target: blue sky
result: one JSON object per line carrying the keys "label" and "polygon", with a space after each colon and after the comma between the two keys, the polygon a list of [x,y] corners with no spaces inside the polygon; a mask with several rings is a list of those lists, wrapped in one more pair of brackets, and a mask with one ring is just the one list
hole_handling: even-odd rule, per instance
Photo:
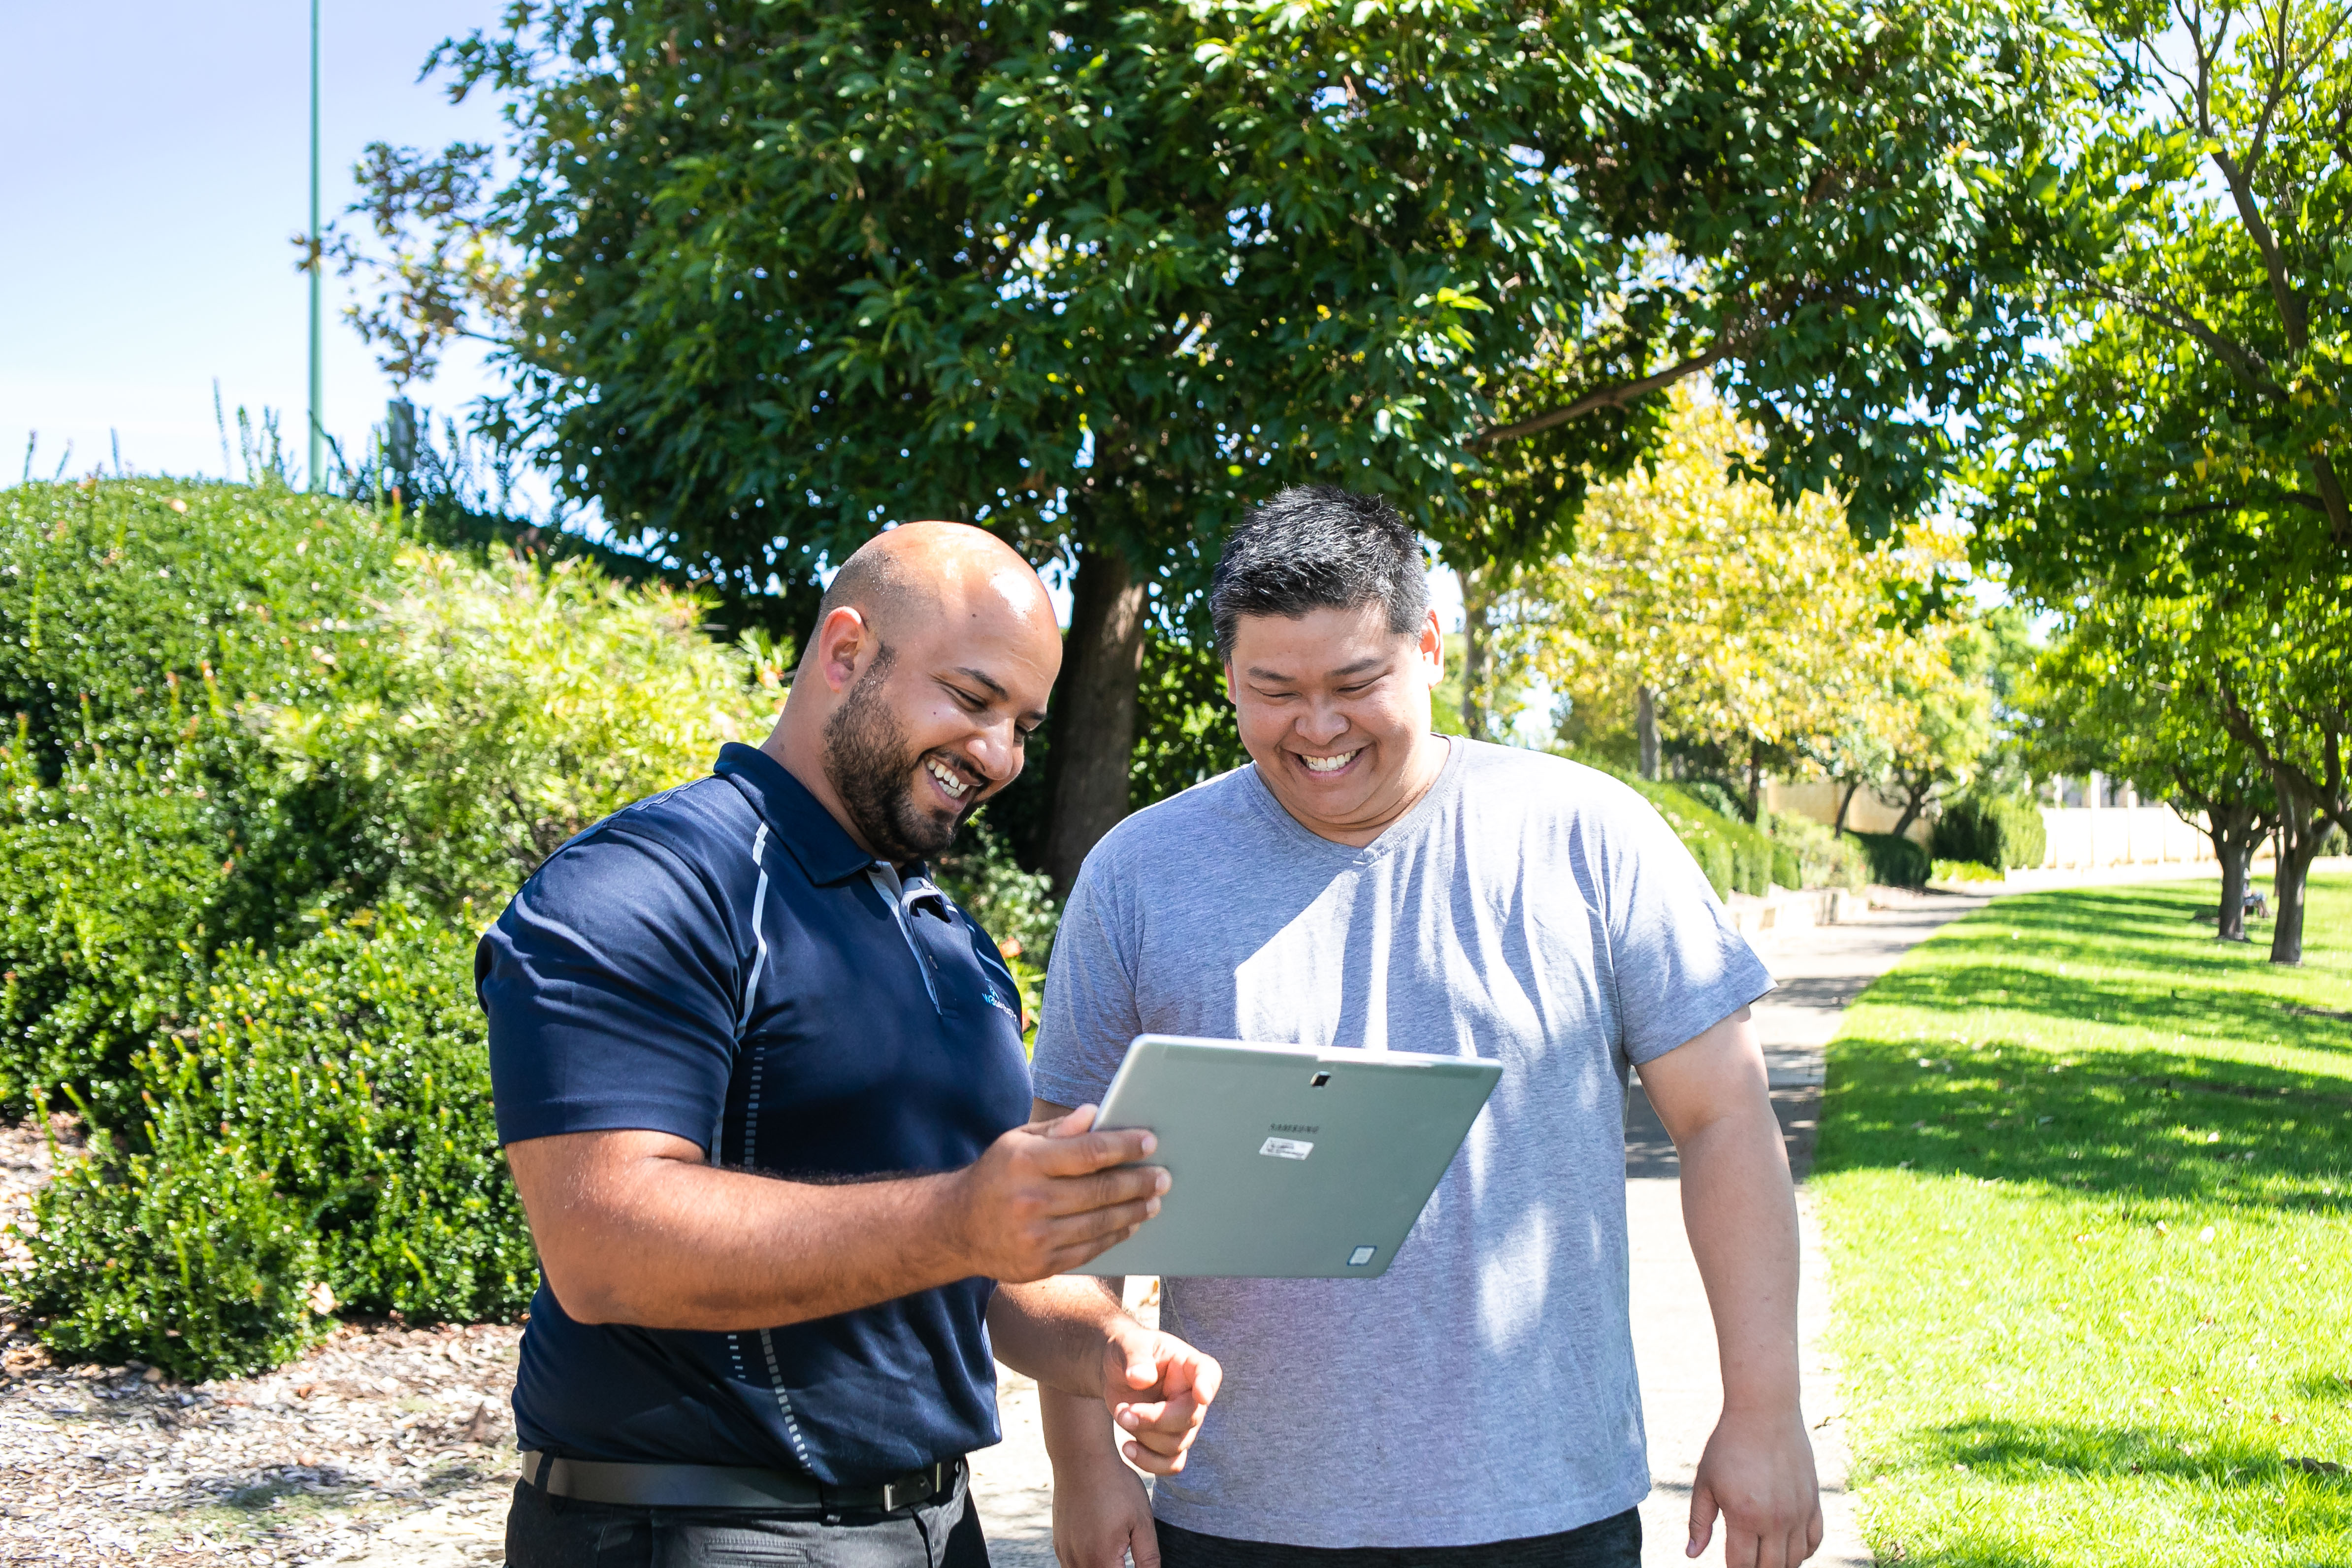
{"label": "blue sky", "polygon": [[[299,450],[307,384],[305,288],[289,239],[307,225],[308,5],[305,0],[226,0],[206,5],[135,0],[103,6],[0,1],[0,201],[9,241],[0,247],[0,484],[19,479],[29,433],[38,431],[34,472],[51,475],[71,441],[70,475],[112,461],[109,430],[119,434],[124,465],[138,470],[219,477],[223,464],[212,403],[215,376],[229,406],[275,407]],[[418,84],[417,72],[435,42],[494,20],[496,0],[411,0],[396,6],[323,0],[322,210],[330,218],[352,198],[351,167],[370,140],[431,145],[493,136],[497,121],[486,100],[452,107],[436,83]],[[338,311],[347,296],[329,276],[325,423],[349,450],[381,416],[390,385]],[[477,357],[460,353],[415,396],[450,409],[488,386]]]}

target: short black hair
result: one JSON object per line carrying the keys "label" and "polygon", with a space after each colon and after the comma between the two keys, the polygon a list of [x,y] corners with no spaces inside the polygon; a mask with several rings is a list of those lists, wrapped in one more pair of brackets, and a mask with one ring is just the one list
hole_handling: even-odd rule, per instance
{"label": "short black hair", "polygon": [[1429,609],[1426,567],[1416,532],[1386,500],[1326,485],[1288,488],[1252,510],[1226,542],[1213,576],[1210,602],[1219,658],[1229,663],[1240,616],[1281,616],[1293,620],[1319,608],[1354,609],[1376,602],[1385,606],[1390,632],[1402,637],[1420,628]]}

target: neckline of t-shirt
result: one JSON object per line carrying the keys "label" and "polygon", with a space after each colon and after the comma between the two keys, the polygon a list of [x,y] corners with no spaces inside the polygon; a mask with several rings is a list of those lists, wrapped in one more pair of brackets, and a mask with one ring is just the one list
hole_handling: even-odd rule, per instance
{"label": "neckline of t-shirt", "polygon": [[1457,788],[1460,772],[1468,749],[1457,736],[1439,735],[1446,743],[1448,753],[1436,779],[1412,809],[1365,846],[1348,846],[1324,837],[1305,827],[1284,807],[1266,784],[1255,763],[1247,769],[1253,788],[1252,797],[1260,811],[1300,843],[1318,851],[1353,864],[1369,863],[1391,851],[1394,846],[1410,838],[1439,811]]}

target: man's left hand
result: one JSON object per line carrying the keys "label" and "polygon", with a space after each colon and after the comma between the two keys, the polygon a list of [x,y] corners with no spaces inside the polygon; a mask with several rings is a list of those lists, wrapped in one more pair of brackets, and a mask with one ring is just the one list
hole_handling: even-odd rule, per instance
{"label": "man's left hand", "polygon": [[1181,1341],[1129,1321],[1115,1329],[1106,1342],[1102,1385],[1105,1404],[1123,1437],[1121,1451],[1130,1463],[1153,1475],[1172,1475],[1183,1469],[1188,1450],[1220,1385],[1223,1371],[1215,1360]]}
{"label": "man's left hand", "polygon": [[1697,1559],[1708,1543],[1718,1510],[1724,1521],[1726,1568],[1794,1568],[1819,1548],[1824,1530],[1811,1445],[1801,1414],[1793,1407],[1767,1416],[1723,1413],[1703,1453],[1693,1488],[1686,1556]]}

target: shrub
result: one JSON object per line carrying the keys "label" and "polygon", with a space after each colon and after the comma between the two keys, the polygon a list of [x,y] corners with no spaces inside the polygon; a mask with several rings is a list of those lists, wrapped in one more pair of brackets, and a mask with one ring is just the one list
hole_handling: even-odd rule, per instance
{"label": "shrub", "polygon": [[377,889],[450,909],[467,897],[504,896],[564,840],[628,803],[703,774],[723,742],[763,739],[782,701],[781,669],[701,635],[707,604],[658,584],[632,589],[577,558],[543,569],[511,554],[476,566],[438,552],[411,547],[395,561],[384,587],[396,593],[381,616],[388,652],[378,688],[320,705],[255,705],[247,716],[285,780],[320,790],[347,804],[347,833],[387,869]]}
{"label": "shrub", "polygon": [[472,992],[471,926],[391,909],[360,912],[277,954],[235,951],[220,958],[190,1039],[157,1046],[142,1067],[151,1092],[244,1130],[256,1160],[279,1190],[299,1199],[320,1236],[328,1279],[340,1300],[368,1310],[425,1318],[508,1317],[526,1305],[535,1279],[528,1232],[497,1145],[483,1020]]}
{"label": "shrub", "polygon": [[1952,883],[1984,881],[2001,881],[2002,874],[1979,862],[1964,860],[1936,859],[1933,864],[1931,880]]}
{"label": "shrub", "polygon": [[151,1152],[127,1154],[102,1128],[93,1132],[90,1157],[62,1169],[51,1184],[36,1194],[29,1298],[47,1344],[67,1357],[144,1361],[188,1380],[257,1371],[293,1357],[314,1338],[314,1314],[332,1302],[318,1290],[319,1252],[299,1205],[273,1190],[234,1128],[221,1134],[166,1104],[150,1129]]}
{"label": "shrub", "polygon": [[[36,1298],[57,1322],[69,1353],[131,1353],[197,1376],[246,1369],[286,1353],[291,1308],[227,1313],[172,1352],[128,1340],[143,1320],[125,1303],[176,1301],[177,1252],[141,1237],[165,1234],[121,1223],[126,1213],[175,1215],[192,1194],[218,1193],[222,1215],[205,1242],[224,1258],[268,1257],[282,1217],[306,1238],[297,1285],[322,1279],[342,1304],[415,1318],[509,1318],[526,1304],[536,1278],[528,1229],[497,1147],[481,1019],[470,991],[472,940],[465,927],[394,910],[362,912],[276,954],[238,948],[220,955],[191,1027],[150,1047],[135,1063],[138,1095],[152,1110],[148,1155],[98,1158],[50,1190],[36,1244]],[[249,1286],[226,1265],[194,1275],[241,1301]]]}
{"label": "shrub", "polygon": [[1855,845],[1836,833],[1828,826],[1803,816],[1781,815],[1771,816],[1768,826],[1777,847],[1795,853],[1799,880],[1781,885],[1806,888],[1831,888],[1859,890],[1872,879],[1868,859]]}
{"label": "shrub", "polygon": [[1660,813],[1694,858],[1719,897],[1727,897],[1734,890],[1764,896],[1773,877],[1776,852],[1771,839],[1743,821],[1727,816],[1681,785],[1642,779],[1638,774],[1579,757],[1621,779],[1646,798]]}
{"label": "shrub", "polygon": [[1889,834],[1853,834],[1847,835],[1867,860],[1873,882],[1891,887],[1923,888],[1932,872],[1932,859],[1928,849],[1908,837]]}
{"label": "shrub", "polygon": [[1936,824],[1932,842],[1933,854],[1939,858],[1973,861],[1997,871],[2039,867],[2046,852],[2046,826],[2039,808],[2031,801],[2011,797],[1969,795],[1947,804]]}
{"label": "shrub", "polygon": [[[118,481],[0,491],[0,1095],[21,1105],[60,1085],[84,1107],[99,1152],[44,1196],[35,1280],[50,1342],[65,1354],[133,1354],[186,1373],[249,1369],[288,1354],[310,1331],[306,1292],[414,1318],[509,1316],[526,1302],[534,1272],[527,1229],[495,1144],[481,1025],[471,993],[471,929],[554,845],[627,801],[701,773],[722,741],[764,734],[782,689],[775,649],[721,647],[702,633],[703,602],[665,588],[624,589],[576,561],[545,572],[511,558],[478,564],[404,542],[385,520],[349,504],[261,488]],[[993,863],[979,894],[1018,931],[1050,925],[1050,907]]]}
{"label": "shrub", "polygon": [[79,768],[69,766],[63,788],[41,790],[21,773],[0,805],[0,1104],[23,1108],[39,1086],[79,1085],[100,1125],[134,1126],[141,1113],[130,1078],[131,1058],[155,1031],[178,1023],[189,987],[202,973],[201,957],[228,868],[215,862],[222,847],[210,841],[200,804],[163,784],[152,796],[88,785]]}
{"label": "shrub", "polygon": [[1773,882],[1785,889],[1795,889],[1804,886],[1801,859],[1798,851],[1791,846],[1776,843],[1773,847]]}
{"label": "shrub", "polygon": [[269,938],[300,906],[370,875],[328,800],[279,776],[239,709],[287,703],[331,703],[349,689],[379,686],[385,653],[369,599],[394,562],[398,542],[351,506],[285,490],[141,480],[20,487],[0,493],[0,1107],[21,1111],[32,1085],[80,1082],[103,1125],[131,1115],[115,1092],[141,1040],[177,1017],[180,995],[213,944]]}

